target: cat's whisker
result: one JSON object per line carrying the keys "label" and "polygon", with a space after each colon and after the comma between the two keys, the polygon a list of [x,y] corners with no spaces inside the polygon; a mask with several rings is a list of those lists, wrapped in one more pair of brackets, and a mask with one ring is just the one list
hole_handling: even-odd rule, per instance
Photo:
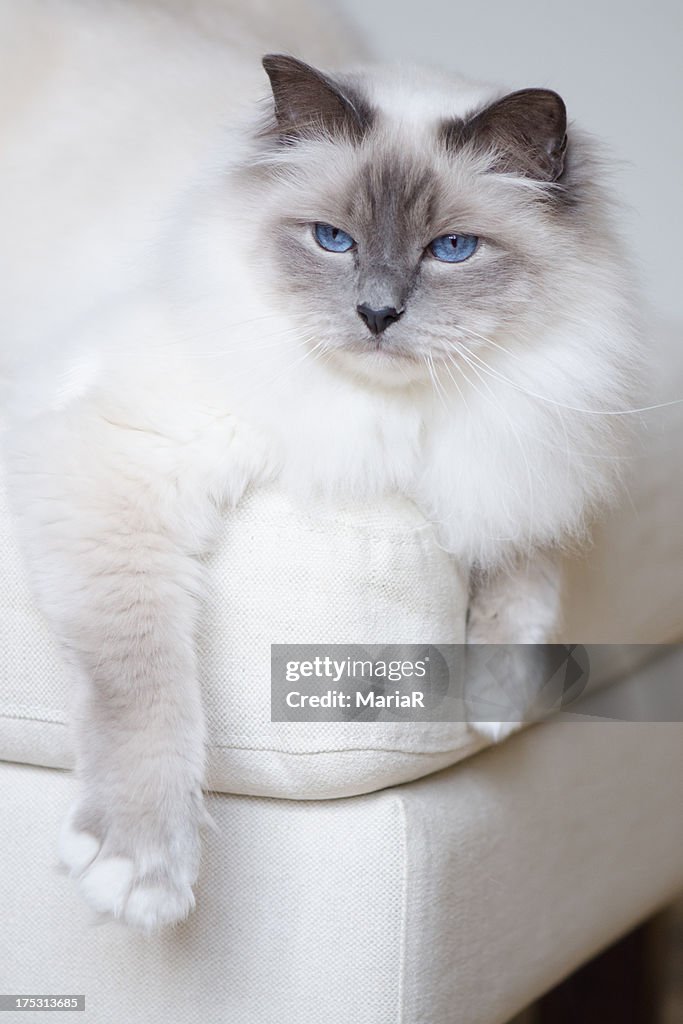
{"label": "cat's whisker", "polygon": [[[251,325],[259,322],[281,318],[281,314],[276,312],[272,312],[236,322],[228,323],[222,323],[204,333],[208,335],[224,331],[231,331]],[[183,344],[188,341],[192,340],[193,335],[179,335],[178,338],[173,340],[172,344]]]}
{"label": "cat's whisker", "polygon": [[430,362],[430,357],[427,353],[424,357],[424,362],[429,374],[431,385],[435,396],[438,396],[438,392],[435,379],[433,370],[433,366]]}
{"label": "cat's whisker", "polygon": [[[183,343],[182,353],[193,358],[208,358],[244,352],[247,344],[249,352],[267,351],[279,347],[282,341],[300,334],[300,330],[294,326],[290,328],[284,328],[279,331],[264,335],[255,343],[250,339],[246,338],[242,343],[234,347],[219,347],[205,351],[193,349],[190,344]],[[162,342],[155,345],[145,346],[145,351],[162,351],[173,346],[180,347],[180,342],[169,344]],[[260,344],[261,340],[268,344]],[[235,338],[229,339],[234,342]]]}
{"label": "cat's whisker", "polygon": [[[293,369],[312,357],[315,362],[319,353],[323,346],[323,341],[319,340],[312,348],[306,349],[303,355],[299,358],[287,364],[278,374],[263,381],[258,381],[258,387],[263,388],[278,382],[284,377]],[[314,340],[311,338],[302,338],[302,341],[310,343]],[[247,394],[253,394],[257,387]]]}
{"label": "cat's whisker", "polygon": [[[568,434],[566,423],[562,409],[558,407],[557,412],[563,432],[565,444],[564,452],[567,466],[569,468],[571,461],[569,435]],[[475,334],[481,340],[495,347],[507,355],[522,362],[521,356],[497,342],[480,334]],[[476,358],[480,365],[486,362],[474,352],[470,354]]]}
{"label": "cat's whisker", "polygon": [[508,424],[517,443],[525,465],[529,497],[529,512],[527,538],[527,558],[531,557],[533,549],[533,534],[531,526],[534,520],[535,508],[535,496],[532,473],[527,451],[518,430],[507,412],[498,400],[490,386],[481,376],[475,367],[465,355],[464,359],[486,388],[489,393],[489,399],[469,377],[462,366],[459,367],[460,371],[465,379],[477,394],[494,407],[496,411],[502,414]]}
{"label": "cat's whisker", "polygon": [[[318,342],[312,350],[306,350],[303,357],[298,360],[294,360],[281,368],[281,372],[275,376],[259,382],[260,386],[264,386],[278,379],[285,374],[292,368],[302,362],[310,355],[314,353],[322,346],[323,342]],[[245,377],[254,376],[257,374],[257,369],[252,365],[248,365],[236,372],[230,372],[229,379],[231,383],[240,380]],[[303,344],[310,343],[314,340],[300,333],[298,336]],[[274,348],[279,347],[279,342],[277,342],[267,348]],[[239,352],[244,352],[244,349],[240,349]],[[223,354],[222,351],[216,354]]]}
{"label": "cat's whisker", "polygon": [[470,351],[469,355],[478,361],[482,370],[495,378],[532,398],[534,398],[561,409],[588,415],[608,416],[635,415],[683,404],[683,398],[643,407],[615,410],[604,410],[584,408],[565,404],[525,388],[521,385],[507,377],[498,370],[492,367],[475,352]]}
{"label": "cat's whisker", "polygon": [[[199,335],[192,335],[178,336],[161,340],[135,337],[130,340],[128,345],[124,344],[118,348],[116,352],[127,351],[138,352],[141,347],[147,352],[159,352],[168,351],[172,353],[178,350],[196,355],[203,354],[191,348],[193,344],[221,333],[225,334],[232,342],[236,340],[230,333],[240,326],[248,326],[251,321],[246,321],[242,324],[232,325],[223,325],[210,330],[204,331]],[[275,332],[260,335],[256,344],[245,335],[244,341],[249,343],[251,348],[257,348],[259,339],[268,340],[286,334],[295,334],[299,328],[294,326],[282,328]],[[226,353],[243,351],[243,347],[236,347],[232,349],[220,347],[215,350],[216,353]]]}
{"label": "cat's whisker", "polygon": [[393,360],[392,365],[396,367],[409,385],[411,383],[411,379],[405,369],[401,358]]}
{"label": "cat's whisker", "polygon": [[471,415],[471,411],[464,392],[457,379],[452,372],[448,363],[444,363],[444,366],[450,378],[453,382],[462,400],[468,415]]}
{"label": "cat's whisker", "polygon": [[[565,440],[565,446],[554,444],[546,437],[542,437],[532,432],[517,419],[515,421],[526,436],[541,445],[551,450],[561,452],[565,455],[568,463],[577,458],[604,460],[619,463],[629,463],[648,457],[646,453],[618,455],[597,451],[582,451],[570,445],[569,436],[564,418],[562,415],[560,420]],[[470,354],[458,348],[458,355],[466,361]],[[459,365],[450,357],[454,367]],[[475,366],[470,363],[471,368],[475,370]],[[493,394],[489,384],[488,389]]]}
{"label": "cat's whisker", "polygon": [[426,356],[430,378],[433,385],[434,391],[443,406],[444,410],[448,413],[449,409],[447,404],[443,387],[439,381],[431,352]]}
{"label": "cat's whisker", "polygon": [[521,355],[493,340],[461,324],[457,324],[457,330],[466,334],[486,344],[495,347],[517,361],[522,361]]}

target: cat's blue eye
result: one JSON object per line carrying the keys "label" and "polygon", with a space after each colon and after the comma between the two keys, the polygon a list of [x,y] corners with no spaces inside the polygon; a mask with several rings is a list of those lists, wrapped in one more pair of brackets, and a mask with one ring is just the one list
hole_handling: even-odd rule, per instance
{"label": "cat's blue eye", "polygon": [[437,259],[444,262],[456,263],[465,261],[473,255],[477,248],[479,240],[477,236],[452,234],[438,237],[429,244],[428,251]]}
{"label": "cat's blue eye", "polygon": [[354,239],[348,234],[341,229],[325,223],[316,223],[314,226],[314,235],[319,245],[324,249],[331,252],[340,253],[346,252],[350,250],[354,247],[355,243]]}

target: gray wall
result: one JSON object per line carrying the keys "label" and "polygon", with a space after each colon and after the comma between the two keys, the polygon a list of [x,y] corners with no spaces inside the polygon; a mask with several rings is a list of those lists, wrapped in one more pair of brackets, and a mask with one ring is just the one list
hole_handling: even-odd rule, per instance
{"label": "gray wall", "polygon": [[383,58],[424,62],[450,68],[473,77],[516,88],[534,85],[556,88],[566,100],[571,117],[608,142],[615,161],[615,187],[628,206],[623,216],[627,235],[637,255],[647,296],[661,315],[683,318],[682,233],[683,227],[683,115],[683,4],[674,0],[546,0],[337,0],[366,38],[371,49]]}

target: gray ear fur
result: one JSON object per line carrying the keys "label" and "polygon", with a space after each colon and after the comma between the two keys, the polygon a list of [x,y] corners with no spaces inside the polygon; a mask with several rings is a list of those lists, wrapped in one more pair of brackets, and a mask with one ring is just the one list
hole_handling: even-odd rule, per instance
{"label": "gray ear fur", "polygon": [[263,58],[263,66],[270,79],[274,101],[275,116],[280,136],[292,142],[299,136],[314,133],[321,128],[330,134],[344,133],[354,139],[360,139],[371,125],[372,113],[365,101],[347,88],[316,69],[297,59],[286,55],[270,54]]}
{"label": "gray ear fur", "polygon": [[541,89],[525,89],[505,96],[463,122],[454,122],[445,127],[445,137],[448,145],[466,142],[473,140],[495,150],[498,155],[495,170],[510,172],[541,181],[552,182],[558,180],[563,173],[567,138],[567,120],[565,104],[557,92]]}

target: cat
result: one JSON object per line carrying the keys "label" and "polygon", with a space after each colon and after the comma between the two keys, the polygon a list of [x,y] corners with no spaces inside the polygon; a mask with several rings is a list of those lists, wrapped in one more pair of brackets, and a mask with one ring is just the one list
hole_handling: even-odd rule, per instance
{"label": "cat", "polygon": [[[564,101],[551,90],[531,88],[511,93],[431,72],[371,66],[330,73],[287,54],[266,55],[262,110],[252,115],[250,88],[230,100],[238,115],[197,160],[187,159],[156,218],[156,239],[135,249],[118,287],[80,316],[44,323],[31,307],[22,346],[3,340],[6,381],[4,454],[10,497],[37,599],[62,643],[77,683],[81,795],[62,831],[60,854],[90,906],[149,933],[190,913],[200,854],[205,735],[194,642],[202,595],[201,557],[213,544],[223,507],[237,504],[247,489],[275,479],[298,499],[407,495],[437,528],[441,544],[471,570],[470,643],[538,643],[554,638],[558,625],[560,582],[556,553],[583,537],[590,517],[613,494],[617,413],[629,403],[640,343],[631,272],[613,222],[600,147],[568,122]],[[87,259],[106,261],[91,238],[83,250],[83,294],[88,292]],[[76,132],[67,145],[86,151],[89,142]],[[58,281],[74,276],[55,260]]]}

